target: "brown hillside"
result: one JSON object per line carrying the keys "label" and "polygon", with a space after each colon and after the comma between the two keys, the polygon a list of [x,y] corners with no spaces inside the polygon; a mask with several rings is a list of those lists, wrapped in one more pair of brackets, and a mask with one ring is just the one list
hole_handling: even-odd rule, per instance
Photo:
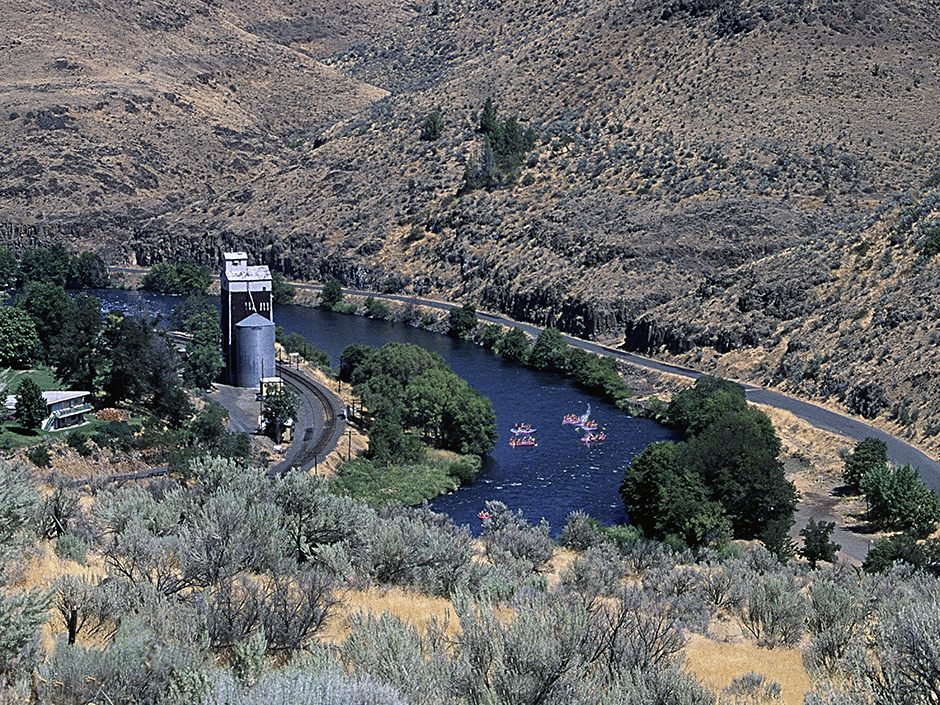
{"label": "brown hillside", "polygon": [[[883,4],[693,0],[589,2],[449,0],[433,3],[197,1],[135,3],[0,0],[2,26],[0,129],[6,148],[1,156],[0,230],[14,246],[40,234],[97,249],[115,264],[188,256],[216,265],[222,248],[243,248],[299,279],[338,277],[351,286],[377,288],[393,277],[408,291],[452,297],[582,335],[656,351],[704,346],[752,376],[845,404],[864,414],[919,415],[912,428],[928,434],[937,424],[931,367],[936,264],[914,264],[931,217],[929,208],[897,236],[895,196],[918,190],[940,164],[937,107],[940,97],[940,8],[929,0]],[[476,117],[486,97],[541,136],[514,183],[456,197],[468,156],[480,154]],[[437,141],[419,140],[421,122],[439,107],[446,127]]]}

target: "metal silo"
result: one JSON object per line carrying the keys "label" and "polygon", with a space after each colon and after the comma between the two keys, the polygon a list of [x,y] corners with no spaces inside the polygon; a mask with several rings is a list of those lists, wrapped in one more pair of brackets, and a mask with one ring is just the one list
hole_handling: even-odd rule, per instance
{"label": "metal silo", "polygon": [[275,323],[256,313],[240,321],[235,325],[237,342],[236,353],[237,386],[247,388],[259,388],[261,378],[276,376],[275,363]]}

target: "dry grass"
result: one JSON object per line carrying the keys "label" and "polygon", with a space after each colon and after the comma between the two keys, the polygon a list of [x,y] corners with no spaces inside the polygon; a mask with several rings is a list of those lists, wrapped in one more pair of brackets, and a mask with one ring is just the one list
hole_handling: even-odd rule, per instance
{"label": "dry grass", "polygon": [[431,617],[436,617],[441,623],[448,622],[450,633],[455,633],[458,627],[453,606],[449,600],[425,595],[397,587],[386,588],[376,587],[366,590],[354,590],[346,593],[339,609],[324,631],[319,634],[320,639],[330,642],[339,642],[348,634],[349,618],[361,612],[379,615],[386,612],[399,618],[410,624],[420,627]]}
{"label": "dry grass", "polygon": [[721,643],[694,634],[684,650],[690,669],[697,679],[709,688],[718,691],[728,686],[734,678],[753,672],[764,675],[767,680],[777,682],[781,687],[784,702],[788,705],[802,705],[806,691],[811,690],[811,683],[802,662],[800,650],[779,648],[773,649],[762,649],[751,643]]}
{"label": "dry grass", "polygon": [[[338,443],[322,462],[317,463],[316,474],[329,478],[334,477],[339,466],[346,462],[352,457],[356,457],[368,448],[368,436],[361,431],[359,427],[351,423],[347,423],[345,433]],[[361,407],[361,401],[352,395],[350,386],[328,376],[318,368],[313,367],[306,363],[302,363],[301,368],[308,374],[333,393],[347,405],[355,405],[357,409]]]}
{"label": "dry grass", "polygon": [[782,444],[781,457],[796,459],[811,467],[814,472],[835,479],[840,479],[843,465],[840,451],[851,450],[855,445],[855,441],[850,438],[818,429],[787,411],[764,405],[754,405],[770,418]]}

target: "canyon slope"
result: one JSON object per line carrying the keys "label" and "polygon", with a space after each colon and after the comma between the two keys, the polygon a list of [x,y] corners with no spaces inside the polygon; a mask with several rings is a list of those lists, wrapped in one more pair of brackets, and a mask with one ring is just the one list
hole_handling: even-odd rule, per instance
{"label": "canyon slope", "polygon": [[[0,0],[0,135],[0,242],[19,248],[53,239],[100,252],[111,264],[140,264],[186,257],[217,267],[223,250],[242,249],[299,281],[338,278],[347,286],[463,300],[524,320],[832,402],[930,446],[940,431],[938,287],[940,128],[940,6],[927,0],[894,3],[724,0],[426,1],[185,0],[103,3],[92,0]],[[491,188],[465,189],[466,164],[485,158],[478,120],[488,97],[502,120],[515,119],[537,138],[518,169]],[[437,109],[443,120],[439,137],[423,141],[422,124]]]}

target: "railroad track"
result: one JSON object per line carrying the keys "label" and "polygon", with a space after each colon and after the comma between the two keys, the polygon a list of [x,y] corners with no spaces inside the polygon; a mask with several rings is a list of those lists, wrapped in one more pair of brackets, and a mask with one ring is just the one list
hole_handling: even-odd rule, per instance
{"label": "railroad track", "polygon": [[[317,384],[304,374],[278,362],[277,369],[279,376],[288,384],[297,390],[303,403],[316,400],[322,408],[323,416],[323,427],[318,438],[313,438],[315,429],[308,422],[303,429],[295,427],[295,433],[300,434],[299,439],[296,435],[292,441],[289,453],[285,460],[270,469],[267,474],[274,476],[282,474],[292,467],[296,467],[306,470],[313,466],[321,454],[325,452],[337,436],[338,419],[332,400]],[[295,444],[300,444],[295,450]]]}

